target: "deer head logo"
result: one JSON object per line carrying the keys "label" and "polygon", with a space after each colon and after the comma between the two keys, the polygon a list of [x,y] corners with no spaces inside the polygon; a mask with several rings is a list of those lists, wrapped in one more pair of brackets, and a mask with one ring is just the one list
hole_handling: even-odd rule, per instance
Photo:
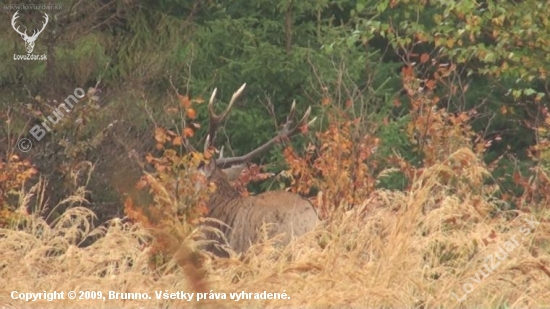
{"label": "deer head logo", "polygon": [[45,22],[43,22],[43,24],[42,29],[38,31],[34,29],[32,36],[28,36],[25,28],[25,32],[21,32],[18,25],[16,29],[16,27],[15,22],[16,24],[16,19],[19,18],[18,13],[18,11],[16,11],[12,18],[12,22],[11,23],[13,28],[17,33],[21,35],[21,36],[25,42],[25,47],[27,51],[27,53],[31,54],[33,50],[35,45],[35,41],[40,33],[42,32],[47,24],[49,19],[48,15],[44,12],[45,18]]}

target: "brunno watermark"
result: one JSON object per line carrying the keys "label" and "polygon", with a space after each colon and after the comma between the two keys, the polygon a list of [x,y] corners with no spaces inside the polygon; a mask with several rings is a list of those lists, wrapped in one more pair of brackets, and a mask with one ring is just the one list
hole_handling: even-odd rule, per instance
{"label": "brunno watermark", "polygon": [[[518,238],[525,240],[528,235],[541,223],[535,220],[532,214],[530,219],[525,217],[521,218],[526,222],[519,228],[520,235],[514,234],[509,240],[498,246],[498,249],[492,254],[490,254],[485,258],[483,267],[476,271],[475,276],[470,277],[468,282],[464,283],[462,287],[465,294],[460,298],[453,292],[450,294],[459,302],[463,302],[471,292],[473,292],[475,288],[474,284],[480,284],[482,279],[487,277],[494,272],[494,271],[500,264],[500,262],[507,258],[514,249],[519,246]],[[485,273],[483,269],[487,270]]]}
{"label": "brunno watermark", "polygon": [[[80,100],[86,96],[86,92],[81,88],[76,88],[73,93],[70,95],[61,103],[54,110],[51,115],[46,118],[41,124],[37,124],[32,127],[29,132],[34,138],[36,141],[40,141],[46,134],[47,132],[51,132],[53,127],[67,115],[70,114],[74,107]],[[20,151],[25,152],[29,151],[32,147],[32,142],[27,138],[23,138],[18,141],[17,145]]]}

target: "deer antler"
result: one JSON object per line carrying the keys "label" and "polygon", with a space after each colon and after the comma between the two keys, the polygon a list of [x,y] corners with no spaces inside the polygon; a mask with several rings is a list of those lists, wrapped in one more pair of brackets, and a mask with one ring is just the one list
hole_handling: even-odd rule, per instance
{"label": "deer antler", "polygon": [[[224,158],[222,154],[216,161],[216,165],[221,168],[238,164],[242,164],[263,153],[275,144],[291,137],[300,132],[302,128],[310,126],[316,119],[316,117],[308,122],[308,119],[311,113],[311,107],[308,108],[296,126],[292,126],[294,117],[296,110],[296,103],[294,100],[285,123],[276,136],[262,145],[248,153],[242,156]],[[203,148],[204,154],[213,145],[219,125],[223,121],[230,111],[234,104],[246,87],[245,82],[238,90],[234,92],[227,108],[221,114],[217,115],[214,111],[214,104],[217,88],[213,90],[211,97],[208,104],[209,122],[208,134]],[[183,144],[188,151],[197,151],[190,143],[186,137]]]}
{"label": "deer antler", "polygon": [[257,156],[263,153],[275,144],[280,142],[285,139],[287,139],[300,132],[301,128],[305,126],[310,126],[316,119],[316,117],[308,122],[309,117],[311,112],[311,107],[309,107],[302,118],[297,125],[291,128],[292,124],[292,119],[295,113],[295,107],[296,103],[294,100],[285,124],[275,137],[270,140],[257,148],[246,154],[242,156],[234,157],[223,158],[219,158],[216,162],[219,167],[223,167],[248,161]]}
{"label": "deer antler", "polygon": [[238,90],[234,92],[227,108],[219,115],[215,114],[213,105],[217,91],[216,87],[213,92],[209,101],[208,107],[209,119],[209,127],[208,131],[207,140],[205,144],[205,150],[211,146],[214,142],[216,137],[216,132],[220,124],[225,118],[231,109],[233,105],[238,98],[242,93],[246,86],[245,82]]}

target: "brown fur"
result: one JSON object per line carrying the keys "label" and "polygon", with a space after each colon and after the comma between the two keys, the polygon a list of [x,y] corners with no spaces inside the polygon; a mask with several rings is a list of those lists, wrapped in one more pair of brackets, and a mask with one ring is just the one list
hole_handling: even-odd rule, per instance
{"label": "brown fur", "polygon": [[[281,191],[266,192],[255,196],[243,197],[232,187],[226,175],[215,166],[212,159],[205,170],[210,181],[215,183],[216,191],[211,194],[208,203],[209,212],[208,216],[222,221],[230,227],[213,224],[224,233],[230,247],[237,253],[245,252],[252,244],[258,242],[261,236],[259,230],[264,224],[268,224],[268,237],[270,238],[280,234],[284,234],[279,243],[283,245],[289,244],[293,237],[300,236],[314,229],[319,221],[316,211],[311,203],[297,194]],[[214,245],[207,249],[219,256],[228,256],[227,252]],[[223,243],[221,238],[210,233],[208,237]]]}

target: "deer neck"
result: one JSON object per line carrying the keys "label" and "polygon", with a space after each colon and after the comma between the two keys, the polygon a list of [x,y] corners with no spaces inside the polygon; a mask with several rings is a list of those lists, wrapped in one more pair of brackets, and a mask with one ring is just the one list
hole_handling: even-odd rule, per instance
{"label": "deer neck", "polygon": [[240,195],[226,179],[215,179],[214,182],[216,186],[215,192],[211,193],[207,205],[208,203],[209,212],[212,212],[216,208],[222,205],[228,204],[229,201],[240,197]]}

